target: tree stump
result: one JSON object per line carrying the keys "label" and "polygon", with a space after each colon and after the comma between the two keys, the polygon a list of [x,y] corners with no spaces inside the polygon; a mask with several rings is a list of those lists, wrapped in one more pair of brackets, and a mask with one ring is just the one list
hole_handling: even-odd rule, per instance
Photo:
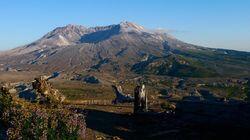
{"label": "tree stump", "polygon": [[145,85],[141,85],[143,86],[136,86],[136,88],[134,90],[134,98],[135,96],[134,105],[134,114],[136,114],[142,112],[147,112],[148,107],[147,106],[147,95],[145,89]]}

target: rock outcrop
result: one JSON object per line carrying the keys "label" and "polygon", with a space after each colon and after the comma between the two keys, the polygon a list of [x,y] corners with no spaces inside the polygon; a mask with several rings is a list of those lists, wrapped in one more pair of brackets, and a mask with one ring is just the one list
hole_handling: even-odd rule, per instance
{"label": "rock outcrop", "polygon": [[100,83],[99,79],[95,76],[91,75],[85,75],[85,76],[80,74],[76,74],[69,79],[72,80],[81,81],[85,83],[96,84]]}
{"label": "rock outcrop", "polygon": [[83,79],[83,80],[85,83],[96,84],[100,83],[100,82],[97,77],[93,76],[85,76]]}

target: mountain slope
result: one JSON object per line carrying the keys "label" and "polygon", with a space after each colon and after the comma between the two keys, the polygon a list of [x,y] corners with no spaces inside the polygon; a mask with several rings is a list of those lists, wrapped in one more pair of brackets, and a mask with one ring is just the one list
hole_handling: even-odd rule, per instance
{"label": "mountain slope", "polygon": [[40,39],[31,44],[8,51],[1,55],[0,63],[5,69],[8,68],[26,70],[37,70],[45,72],[62,71],[69,73],[86,71],[103,72],[107,72],[112,75],[115,74],[148,74],[165,75],[181,77],[200,77],[223,76],[249,76],[250,66],[250,53],[219,49],[214,49],[206,48],[185,43],[165,33],[149,30],[136,24],[129,22],[124,22],[114,25],[86,28],[82,26],[74,25],[69,25],[57,28],[44,36]]}

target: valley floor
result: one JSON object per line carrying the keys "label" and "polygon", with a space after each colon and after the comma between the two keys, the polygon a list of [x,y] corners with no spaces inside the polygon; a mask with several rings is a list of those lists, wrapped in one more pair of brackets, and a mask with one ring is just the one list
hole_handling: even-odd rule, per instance
{"label": "valley floor", "polygon": [[[64,94],[67,98],[67,106],[71,106],[82,110],[86,113],[87,135],[87,139],[91,140],[114,139],[123,139],[127,140],[134,139],[182,139],[198,139],[196,140],[205,139],[249,139],[250,123],[250,105],[245,102],[238,100],[234,100],[233,104],[222,101],[218,97],[208,93],[200,95],[206,100],[211,100],[218,103],[196,102],[191,99],[183,101],[179,98],[173,101],[177,108],[174,112],[162,109],[160,102],[169,100],[164,98],[158,98],[159,93],[156,93],[152,87],[167,87],[167,81],[159,81],[162,83],[153,84],[149,86],[148,91],[150,92],[149,97],[150,99],[149,112],[138,115],[133,115],[133,104],[123,104],[113,105],[108,102],[113,100],[115,96],[111,89],[110,85],[98,85],[84,84],[78,81],[72,81],[64,79],[60,77],[60,79],[51,81],[53,86]],[[31,81],[42,73],[31,72],[8,72],[6,73],[0,73],[0,82],[8,82]],[[87,105],[80,102],[84,100],[99,100],[106,101],[108,103],[96,105],[91,104]],[[129,93],[133,92],[134,85],[130,84],[125,84],[124,92]],[[191,97],[188,93],[181,93],[177,96],[186,96]]]}

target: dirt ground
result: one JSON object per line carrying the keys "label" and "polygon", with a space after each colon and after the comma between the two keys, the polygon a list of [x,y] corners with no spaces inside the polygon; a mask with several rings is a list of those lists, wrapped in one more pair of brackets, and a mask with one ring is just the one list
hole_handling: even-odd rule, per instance
{"label": "dirt ground", "polygon": [[186,112],[178,112],[172,113],[160,112],[155,110],[151,110],[146,113],[134,116],[131,103],[126,105],[105,105],[107,106],[100,105],[78,106],[84,109],[87,115],[86,120],[88,131],[87,135],[87,139],[93,140],[96,139],[100,140],[105,139],[123,139],[127,140],[136,139],[158,139],[181,140],[200,140],[223,139],[248,139],[249,128],[245,128],[241,126],[234,125],[230,125],[230,123],[215,123],[211,122],[209,118],[203,114],[192,113]]}

